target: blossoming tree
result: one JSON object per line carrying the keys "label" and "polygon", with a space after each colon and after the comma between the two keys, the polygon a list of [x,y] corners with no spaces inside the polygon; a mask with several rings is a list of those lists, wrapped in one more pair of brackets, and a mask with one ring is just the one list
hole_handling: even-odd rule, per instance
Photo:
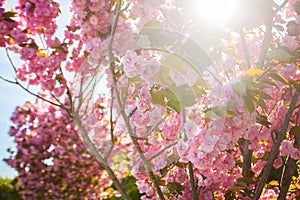
{"label": "blossoming tree", "polygon": [[[95,199],[119,197],[123,199],[269,199],[299,199],[300,189],[299,163],[300,155],[299,83],[300,33],[300,0],[286,0],[282,2],[268,0],[236,1],[231,20],[220,23],[215,23],[198,14],[197,7],[203,6],[206,1],[189,0],[185,1],[163,0],[73,0],[70,11],[75,15],[65,28],[64,39],[57,39],[57,18],[60,14],[59,3],[52,0],[19,0],[14,10],[5,11],[2,0],[0,10],[0,47],[5,48],[16,76],[11,80],[1,76],[2,80],[19,86],[38,98],[35,103],[28,103],[16,109],[11,119],[13,123],[10,132],[17,144],[17,151],[6,161],[19,172],[20,192],[25,199]],[[20,55],[24,65],[16,66],[10,56],[10,51]],[[134,180],[139,194],[133,194],[127,180]],[[40,93],[34,93],[25,84],[40,86]],[[221,5],[220,0],[215,9]]]}

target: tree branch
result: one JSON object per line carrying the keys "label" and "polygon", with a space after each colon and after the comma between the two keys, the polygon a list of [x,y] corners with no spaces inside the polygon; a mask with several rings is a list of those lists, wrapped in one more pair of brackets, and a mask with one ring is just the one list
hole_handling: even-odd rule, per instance
{"label": "tree branch", "polygon": [[261,194],[265,184],[267,180],[273,166],[274,161],[276,158],[278,154],[279,148],[281,143],[285,137],[286,131],[288,127],[290,119],[294,110],[295,106],[296,103],[299,96],[299,92],[296,90],[291,102],[289,109],[287,113],[281,130],[279,134],[272,150],[270,153],[270,155],[267,163],[263,171],[261,180],[254,196],[253,200],[258,200]]}
{"label": "tree branch", "polygon": [[[296,168],[297,168],[297,160],[292,159],[290,155],[287,159],[282,175],[281,179],[280,188],[280,193],[278,197],[278,200],[285,200],[286,198],[287,193],[290,186],[291,180]],[[300,138],[299,136],[295,136],[294,148],[299,149],[300,147]]]}
{"label": "tree branch", "polygon": [[245,36],[243,30],[241,30],[240,33],[241,40],[245,56],[246,60],[246,62],[249,70],[251,67],[251,65],[249,53],[246,45]]}
{"label": "tree branch", "polygon": [[[190,183],[192,191],[192,194],[193,200],[197,200],[198,199],[197,188],[195,180],[194,175],[193,165],[191,161],[189,161],[188,164],[188,170],[190,179]],[[186,123],[186,119],[185,112],[183,109],[182,114],[182,123],[184,124]],[[184,134],[184,139],[187,140],[187,137],[185,131]]]}
{"label": "tree branch", "polygon": [[83,126],[79,118],[78,113],[74,113],[73,115],[74,117],[74,121],[78,127],[81,132],[82,137],[85,145],[89,150],[90,152],[102,166],[108,173],[111,180],[113,181],[114,185],[119,192],[120,192],[122,196],[125,200],[129,200],[131,199],[124,188],[123,189],[122,185],[115,175],[113,171],[108,165],[103,157],[99,152],[91,140],[88,135],[88,133],[84,127]]}
{"label": "tree branch", "polygon": [[240,147],[241,153],[242,151],[243,160],[242,173],[243,177],[247,177],[251,178],[252,173],[254,173],[251,170],[251,165],[252,155],[253,151],[249,149],[250,141],[243,138],[240,138],[238,142],[238,143]]}
{"label": "tree branch", "polygon": [[257,64],[257,68],[261,68],[262,69],[264,65],[268,51],[272,38],[273,19],[273,15],[270,14],[270,16],[267,16],[266,23],[266,30],[264,36],[264,38],[260,54],[259,60]]}
{"label": "tree branch", "polygon": [[160,188],[158,181],[155,176],[151,168],[150,162],[147,160],[137,140],[133,137],[134,133],[130,124],[128,117],[125,112],[121,98],[120,93],[117,87],[117,81],[115,73],[115,68],[113,62],[114,59],[113,54],[112,46],[116,29],[121,10],[121,8],[122,0],[118,0],[118,1],[115,14],[114,23],[113,23],[108,46],[108,50],[109,68],[112,78],[112,82],[116,96],[116,98],[118,105],[120,109],[120,113],[124,121],[127,128],[127,130],[136,149],[145,167],[150,178],[154,185],[154,187],[160,199],[160,200],[164,200],[165,199],[161,189]]}
{"label": "tree branch", "polygon": [[[0,75],[0,79],[1,79],[6,82],[20,86],[21,88],[31,95],[44,101],[52,105],[62,108],[68,112],[69,114],[69,110],[65,108],[65,107],[56,97],[55,99],[58,103],[53,102],[31,91],[20,83],[16,77],[14,81],[10,80],[9,80],[1,76]],[[5,48],[6,54],[9,61],[16,75],[17,71],[17,70],[9,53],[7,48]],[[53,98],[53,96],[50,91],[50,95],[51,94]]]}
{"label": "tree branch", "polygon": [[114,90],[112,86],[110,93],[111,92],[110,110],[110,133],[111,141],[111,145],[108,152],[105,157],[105,160],[107,160],[111,154],[112,151],[114,147],[115,140],[114,135],[114,131],[113,116],[113,109],[114,99],[113,94],[114,94],[113,90]]}

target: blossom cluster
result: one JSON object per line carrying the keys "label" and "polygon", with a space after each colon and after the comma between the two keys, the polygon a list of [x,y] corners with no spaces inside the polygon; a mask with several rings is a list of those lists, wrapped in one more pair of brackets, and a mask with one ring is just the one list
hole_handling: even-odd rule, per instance
{"label": "blossom cluster", "polygon": [[[119,190],[117,178],[122,179],[133,176],[141,199],[186,199],[222,199],[227,198],[252,199],[261,180],[261,176],[273,150],[277,151],[272,170],[284,175],[284,165],[290,158],[295,161],[300,159],[300,151],[297,145],[300,124],[299,99],[295,100],[295,108],[290,112],[291,103],[299,87],[299,43],[300,35],[299,0],[286,1],[284,5],[271,7],[272,12],[279,8],[286,16],[286,23],[279,14],[274,15],[274,26],[270,28],[264,20],[270,16],[260,13],[253,20],[242,14],[242,20],[251,24],[232,24],[225,28],[197,24],[199,19],[189,12],[189,5],[184,2],[169,0],[134,0],[120,1],[98,0],[73,0],[71,10],[74,16],[64,32],[65,39],[56,39],[56,19],[60,14],[59,4],[51,0],[20,0],[15,12],[7,12],[0,6],[0,47],[5,47],[18,54],[25,63],[21,66],[15,67],[17,80],[40,86],[43,92],[38,95],[54,102],[51,106],[40,100],[33,104],[27,103],[21,108],[17,108],[11,119],[13,123],[10,132],[17,145],[17,150],[7,162],[19,172],[20,190],[23,197],[30,199],[49,198],[64,199],[71,198],[102,199],[111,189],[112,181]],[[263,189],[261,199],[278,198],[283,186],[276,186]],[[295,187],[286,194],[290,199],[300,190],[296,186],[299,174],[292,174]],[[64,75],[65,69],[76,77],[70,82]],[[274,149],[277,138],[284,138],[278,150]],[[87,146],[100,164],[88,152],[81,141],[89,142]],[[279,182],[281,178],[275,172],[269,177]],[[42,45],[36,38],[41,35]],[[206,30],[210,33],[202,37]],[[272,41],[267,46],[269,36]]]}
{"label": "blossom cluster", "polygon": [[52,106],[45,109],[45,103],[38,100],[34,105],[28,101],[23,107],[17,107],[11,118],[12,124],[9,134],[13,137],[16,144],[16,150],[11,150],[13,157],[6,159],[7,163],[18,171],[18,179],[20,183],[19,191],[24,199],[29,199],[54,198],[58,199],[73,198],[79,198],[98,199],[102,197],[99,191],[103,188],[108,187],[111,183],[106,174],[101,169],[100,165],[91,156],[76,133],[77,131],[73,122],[65,111]]}

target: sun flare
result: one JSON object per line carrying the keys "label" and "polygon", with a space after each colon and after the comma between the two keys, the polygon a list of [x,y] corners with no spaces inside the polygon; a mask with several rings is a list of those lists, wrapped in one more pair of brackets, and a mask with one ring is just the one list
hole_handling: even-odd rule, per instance
{"label": "sun flare", "polygon": [[199,13],[199,16],[204,18],[208,20],[213,23],[222,24],[224,24],[232,20],[237,4],[238,0],[198,0],[197,3],[197,9]]}

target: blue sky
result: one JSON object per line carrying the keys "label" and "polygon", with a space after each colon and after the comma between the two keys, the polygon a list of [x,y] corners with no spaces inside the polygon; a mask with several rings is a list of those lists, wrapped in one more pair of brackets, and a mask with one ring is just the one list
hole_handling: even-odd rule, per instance
{"label": "blue sky", "polygon": [[[17,173],[6,164],[2,159],[9,157],[9,153],[5,150],[10,147],[14,147],[13,138],[9,137],[8,132],[10,124],[10,117],[16,106],[20,106],[24,104],[27,100],[34,100],[34,98],[15,85],[10,84],[0,80],[0,95],[1,93],[0,102],[0,161],[0,177],[14,177]],[[14,74],[13,76],[13,71],[9,63],[5,53],[4,49],[0,49],[0,75],[13,80]],[[16,62],[18,60],[16,56],[13,57]],[[19,61],[15,63],[20,63]]]}
{"label": "blue sky", "polygon": [[[9,137],[8,133],[10,124],[10,118],[13,112],[17,106],[21,106],[27,101],[35,101],[35,98],[17,86],[8,83],[0,80],[0,177],[7,177],[11,178],[17,175],[17,172],[8,166],[2,159],[10,157],[7,149],[15,146],[13,138]],[[66,24],[70,22],[72,12],[69,11],[70,1],[61,1],[61,9],[62,13],[58,20],[58,33],[58,38],[62,38],[63,29]],[[8,59],[7,60],[6,54],[4,49],[0,48],[0,75],[6,78],[14,80],[14,74]],[[16,0],[10,0],[5,6],[7,10],[13,8],[16,4]],[[23,63],[20,60],[18,55],[12,54],[13,61],[17,66]]]}

